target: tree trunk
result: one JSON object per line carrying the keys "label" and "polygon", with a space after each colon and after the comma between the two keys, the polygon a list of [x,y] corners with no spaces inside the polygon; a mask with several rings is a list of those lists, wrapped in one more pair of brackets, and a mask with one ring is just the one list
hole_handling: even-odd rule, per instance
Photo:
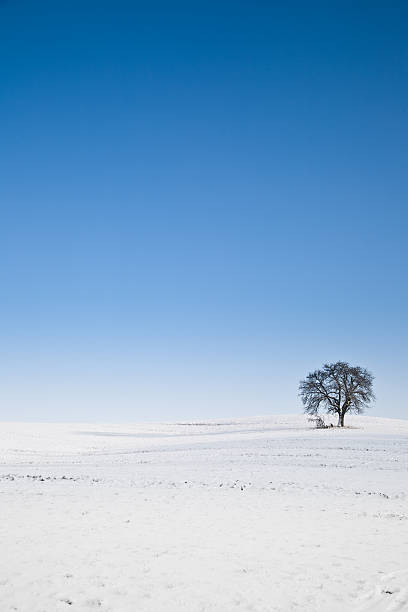
{"label": "tree trunk", "polygon": [[344,418],[345,414],[344,413],[340,413],[339,418],[339,425],[340,427],[344,427]]}

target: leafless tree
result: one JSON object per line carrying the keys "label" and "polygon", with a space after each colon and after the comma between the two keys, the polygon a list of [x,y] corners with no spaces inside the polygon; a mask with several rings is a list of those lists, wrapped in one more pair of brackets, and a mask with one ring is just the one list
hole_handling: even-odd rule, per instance
{"label": "leafless tree", "polygon": [[349,412],[362,413],[369,404],[375,397],[373,391],[373,375],[365,369],[358,366],[350,366],[347,362],[339,362],[332,364],[325,364],[322,369],[309,373],[305,380],[300,381],[299,394],[302,400],[305,412],[311,415],[317,415],[321,407],[329,414],[336,414],[338,418],[338,426],[343,427],[345,414]]}

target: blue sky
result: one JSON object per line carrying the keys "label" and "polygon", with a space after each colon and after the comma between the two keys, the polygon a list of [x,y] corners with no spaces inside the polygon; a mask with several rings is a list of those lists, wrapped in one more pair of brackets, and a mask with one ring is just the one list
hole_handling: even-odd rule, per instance
{"label": "blue sky", "polygon": [[407,75],[406,3],[400,2],[112,2],[70,1],[33,3],[16,1],[0,2],[1,238],[0,242],[1,320],[0,417],[4,420],[163,420],[299,412],[298,379],[327,361],[346,360],[374,371],[377,402],[371,414],[408,418],[406,399],[407,345]]}

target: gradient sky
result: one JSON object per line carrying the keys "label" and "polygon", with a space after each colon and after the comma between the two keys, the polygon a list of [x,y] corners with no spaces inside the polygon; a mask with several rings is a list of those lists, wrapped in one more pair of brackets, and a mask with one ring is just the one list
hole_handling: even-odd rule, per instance
{"label": "gradient sky", "polygon": [[374,371],[377,401],[370,414],[407,418],[407,264],[408,6],[406,2],[161,2],[65,0],[40,2],[0,1],[0,207],[1,342],[0,415],[1,420],[116,421],[197,419],[299,411],[298,380],[327,361],[345,360]]}

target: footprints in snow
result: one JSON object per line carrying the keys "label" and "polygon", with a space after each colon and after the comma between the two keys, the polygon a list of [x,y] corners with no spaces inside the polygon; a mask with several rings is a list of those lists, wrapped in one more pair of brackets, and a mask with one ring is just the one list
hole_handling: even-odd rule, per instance
{"label": "footprints in snow", "polygon": [[38,475],[32,475],[28,474],[24,475],[20,474],[4,474],[0,476],[0,480],[7,481],[24,480],[28,480],[40,482],[53,481],[67,481],[76,482],[85,480],[93,483],[97,483],[102,481],[96,478],[71,477],[63,475],[59,477],[57,476],[44,476],[40,474]]}
{"label": "footprints in snow", "polygon": [[356,612],[402,612],[408,610],[408,570],[402,570],[383,575],[377,584],[372,586],[370,590],[360,598],[360,602],[356,609]]}

